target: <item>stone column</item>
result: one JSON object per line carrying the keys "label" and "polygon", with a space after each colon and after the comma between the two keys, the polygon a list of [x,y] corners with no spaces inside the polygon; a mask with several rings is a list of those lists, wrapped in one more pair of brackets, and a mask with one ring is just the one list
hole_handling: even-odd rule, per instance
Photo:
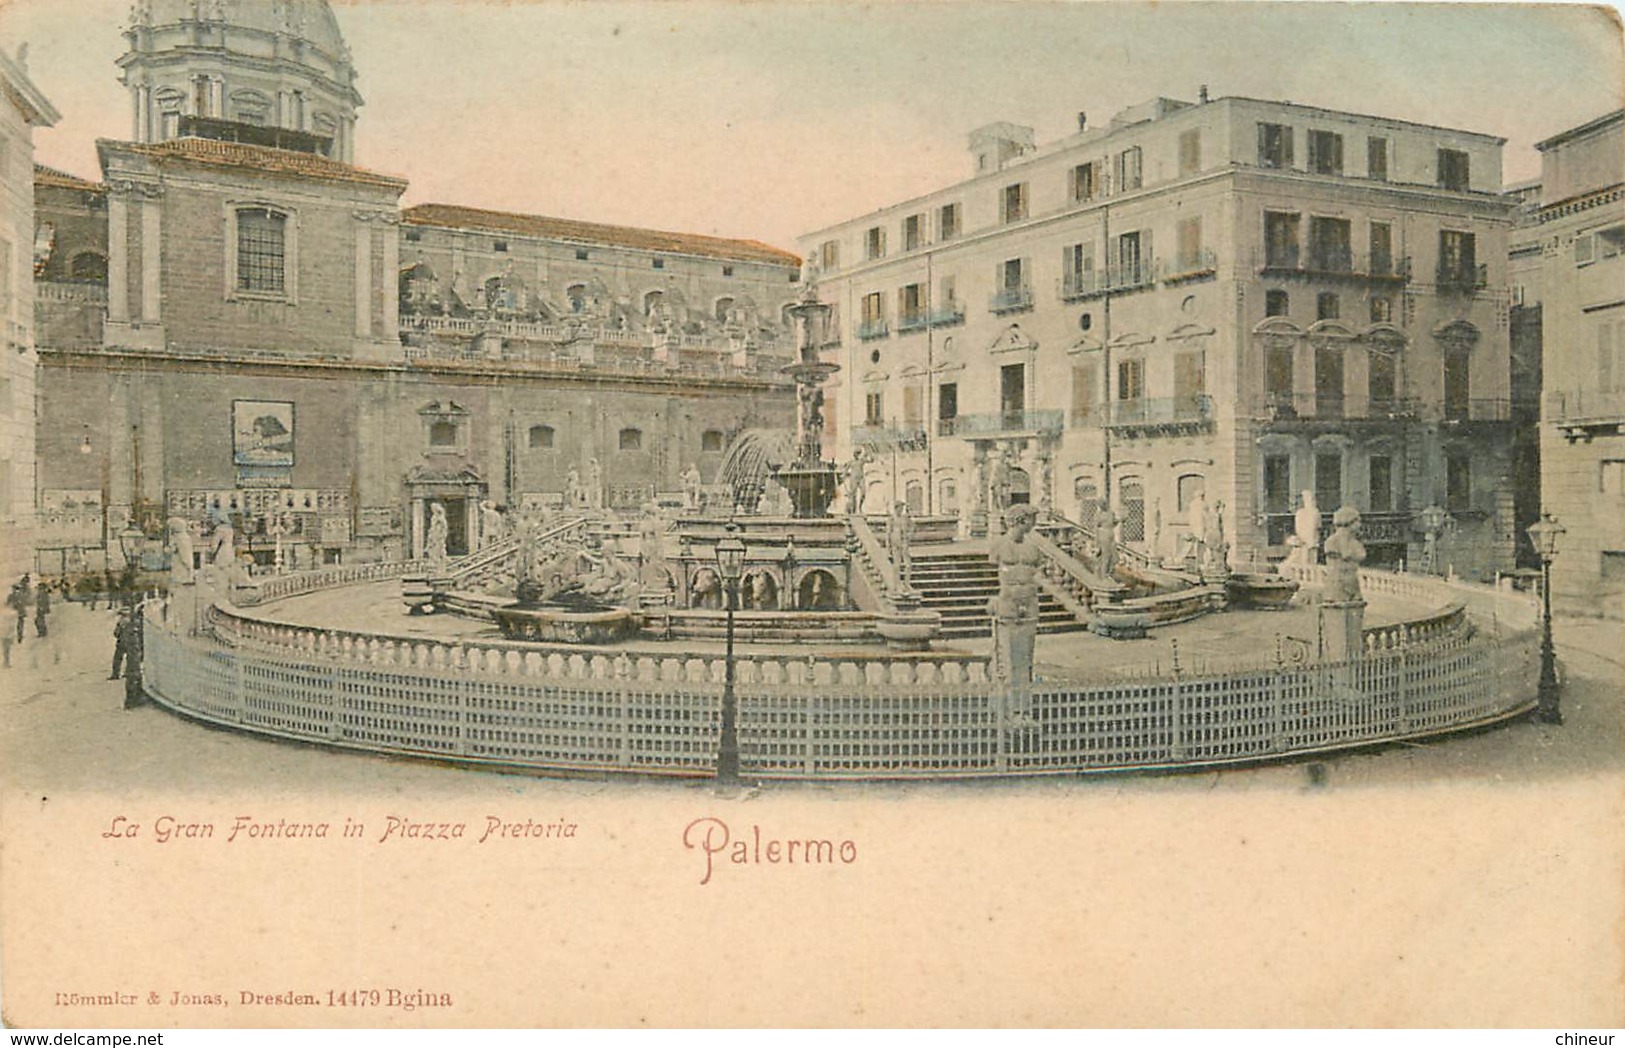
{"label": "stone column", "polygon": [[382,220],[382,286],[383,339],[392,344],[398,344],[399,300],[399,241],[398,218],[393,215],[385,215]]}
{"label": "stone column", "polygon": [[144,198],[140,201],[142,233],[140,314],[143,322],[156,323],[161,321],[161,268],[162,242],[161,214],[162,202],[157,186],[144,190]]}
{"label": "stone column", "polygon": [[372,339],[371,307],[373,286],[372,247],[372,226],[366,215],[357,213],[354,228],[354,279],[355,313],[354,334],[357,339]]}
{"label": "stone column", "polygon": [[108,268],[108,321],[116,323],[127,323],[129,319],[129,258],[128,235],[129,207],[128,186],[110,185],[108,196],[108,227],[109,245]]}

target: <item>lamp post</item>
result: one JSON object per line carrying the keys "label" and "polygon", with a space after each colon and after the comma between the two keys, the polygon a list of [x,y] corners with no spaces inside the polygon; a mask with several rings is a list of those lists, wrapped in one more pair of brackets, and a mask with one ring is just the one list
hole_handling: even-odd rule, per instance
{"label": "lamp post", "polygon": [[727,526],[727,536],[717,544],[715,551],[719,572],[724,585],[726,618],[725,669],[720,738],[715,779],[721,785],[736,785],[739,780],[739,750],[737,730],[737,702],[735,692],[735,666],[734,647],[735,613],[738,602],[738,589],[747,547],[738,537],[739,525],[730,522]]}
{"label": "lamp post", "polygon": [[1562,724],[1562,717],[1559,704],[1559,686],[1556,674],[1555,655],[1552,637],[1551,562],[1556,553],[1557,542],[1565,530],[1550,513],[1545,513],[1540,520],[1528,527],[1527,532],[1542,563],[1542,625],[1541,668],[1537,694],[1536,719],[1544,723]]}

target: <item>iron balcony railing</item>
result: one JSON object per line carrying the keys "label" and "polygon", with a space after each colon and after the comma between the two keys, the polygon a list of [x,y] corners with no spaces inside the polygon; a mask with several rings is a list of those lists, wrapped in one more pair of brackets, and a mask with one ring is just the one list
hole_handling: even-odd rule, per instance
{"label": "iron balcony railing", "polygon": [[1441,418],[1447,422],[1508,422],[1512,416],[1512,403],[1510,398],[1446,398],[1442,403]]}
{"label": "iron balcony railing", "polygon": [[1405,283],[1411,279],[1411,258],[1383,252],[1360,254],[1331,247],[1300,249],[1295,246],[1273,250],[1266,250],[1254,256],[1255,269],[1263,275],[1312,279],[1350,280]]}
{"label": "iron balcony railing", "polygon": [[1550,392],[1546,395],[1543,413],[1548,420],[1559,422],[1625,422],[1625,391],[1577,390],[1573,391]]}
{"label": "iron balcony railing", "polygon": [[1197,279],[1214,274],[1217,268],[1217,255],[1213,250],[1203,249],[1190,254],[1178,254],[1171,259],[1164,259],[1158,264],[1162,280],[1170,282],[1177,282]]}
{"label": "iron balcony railing", "polygon": [[886,425],[868,425],[851,428],[851,439],[854,446],[905,451],[923,449],[926,444],[926,432],[922,424],[905,422]]}
{"label": "iron balcony railing", "polygon": [[956,435],[963,437],[979,437],[1026,433],[1060,433],[1064,424],[1064,412],[1057,410],[1014,410],[997,412],[959,415],[956,419]]}
{"label": "iron balcony railing", "polygon": [[990,297],[989,311],[998,314],[1030,310],[1034,304],[1033,292],[1030,286],[1008,287]]}
{"label": "iron balcony railing", "polygon": [[929,325],[929,316],[924,310],[912,313],[906,313],[900,316],[897,329],[899,334],[908,333],[923,330]]}
{"label": "iron balcony railing", "polygon": [[1108,425],[1115,426],[1196,423],[1210,420],[1213,416],[1213,400],[1205,394],[1189,394],[1172,397],[1154,398],[1120,399],[1111,401],[1108,406]]}
{"label": "iron balcony railing", "polygon": [[1418,400],[1410,397],[1358,397],[1309,392],[1267,394],[1253,404],[1253,413],[1258,416],[1277,420],[1354,419],[1379,420],[1415,418],[1419,410]]}
{"label": "iron balcony railing", "polygon": [[929,314],[929,322],[932,327],[955,325],[963,323],[965,319],[965,312],[963,304],[956,301],[950,301],[938,309],[932,310]]}
{"label": "iron balcony railing", "polygon": [[1436,284],[1439,290],[1444,291],[1469,293],[1485,289],[1488,285],[1488,274],[1487,263],[1480,263],[1476,265],[1449,265],[1441,263],[1436,270]]}
{"label": "iron balcony railing", "polygon": [[1135,263],[1063,273],[1059,286],[1059,296],[1066,301],[1075,301],[1113,293],[1129,291],[1151,286],[1155,281],[1155,267],[1152,259],[1146,258]]}
{"label": "iron balcony railing", "polygon": [[861,323],[857,330],[857,338],[865,341],[888,337],[890,333],[888,321],[882,318]]}

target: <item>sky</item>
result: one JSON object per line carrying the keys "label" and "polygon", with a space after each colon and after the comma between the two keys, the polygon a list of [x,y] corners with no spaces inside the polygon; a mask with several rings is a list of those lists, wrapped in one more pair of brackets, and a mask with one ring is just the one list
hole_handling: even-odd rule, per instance
{"label": "sky", "polygon": [[[1624,105],[1625,54],[1610,10],[1577,5],[1170,3],[925,2],[518,0],[335,0],[333,6],[354,58],[365,103],[357,129],[356,164],[410,179],[405,203],[450,203],[763,241],[794,250],[797,236],[964,179],[972,173],[967,132],[1000,119],[1034,127],[1040,144],[1069,134],[1081,109],[1099,126],[1119,109],[1159,95],[1194,100],[1202,83],[1212,94],[1279,99],[1503,135],[1505,182],[1538,176],[1536,141]],[[3,0],[0,47],[29,43],[29,74],[63,115],[57,126],[36,134],[36,160],[85,177],[99,177],[94,140],[131,136],[129,104],[114,63],[122,51],[128,0]]]}

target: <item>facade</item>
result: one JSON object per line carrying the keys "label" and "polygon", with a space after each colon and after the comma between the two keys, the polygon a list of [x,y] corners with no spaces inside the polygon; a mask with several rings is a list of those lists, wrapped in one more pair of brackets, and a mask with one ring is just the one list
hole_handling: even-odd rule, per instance
{"label": "facade", "polygon": [[968,534],[984,534],[1000,502],[1029,501],[1084,522],[1109,504],[1125,542],[1155,556],[1178,557],[1195,513],[1214,513],[1235,563],[1284,557],[1302,491],[1312,492],[1324,517],[1345,502],[1359,507],[1373,563],[1415,562],[1428,545],[1417,517],[1435,503],[1451,517],[1434,555],[1437,568],[1483,577],[1514,557],[1506,243],[1513,205],[1500,196],[1500,139],[1488,135],[1248,98],[1206,99],[1197,105],[1163,98],[1121,112],[1108,123],[1037,148],[1028,129],[999,124],[972,134],[976,175],[949,188],[804,236],[801,245],[839,319],[828,351],[845,369],[833,396],[838,457],[865,448],[871,500],[905,499],[921,512],[958,513]]}
{"label": "facade", "polygon": [[1543,505],[1566,530],[1552,564],[1553,601],[1571,610],[1625,617],[1625,110],[1619,110],[1536,144],[1542,155],[1542,202],[1523,243],[1540,257],[1539,302],[1544,376],[1540,434]]}
{"label": "facade", "polygon": [[8,587],[18,576],[32,567],[31,547],[35,539],[35,447],[37,363],[33,284],[29,260],[37,254],[33,191],[33,129],[52,126],[60,116],[30,80],[24,63],[25,52],[13,57],[0,51],[0,218],[0,576]]}
{"label": "facade", "polygon": [[[123,66],[137,110],[135,141],[100,141],[101,183],[41,170],[35,183],[40,212],[56,236],[39,270],[43,417],[39,427],[40,500],[48,523],[37,544],[43,571],[97,570],[137,554],[178,518],[200,533],[226,523],[257,562],[298,566],[419,554],[433,503],[447,510],[450,553],[468,552],[481,542],[485,505],[630,508],[680,488],[689,466],[713,482],[728,444],[749,428],[792,425],[795,392],[777,370],[792,355],[781,309],[793,299],[800,259],[760,244],[433,205],[401,210],[406,181],[346,163],[355,102],[353,76],[331,61],[344,53],[325,3],[276,5],[282,28],[258,24],[272,5],[153,4],[142,7]],[[232,104],[274,90],[303,95],[307,112],[337,120],[275,127]],[[148,119],[178,82],[198,84],[179,120]]]}

